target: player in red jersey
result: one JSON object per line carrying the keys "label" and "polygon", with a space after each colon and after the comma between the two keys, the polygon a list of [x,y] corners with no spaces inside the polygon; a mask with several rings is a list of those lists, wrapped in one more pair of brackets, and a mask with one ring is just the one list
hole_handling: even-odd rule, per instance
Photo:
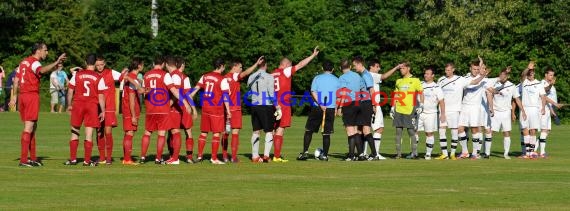
{"label": "player in red jersey", "polygon": [[[180,128],[184,130],[186,137],[185,143],[186,149],[186,159],[187,163],[195,163],[193,156],[193,149],[194,141],[192,136],[192,132],[193,122],[197,117],[197,111],[194,105],[191,103],[192,113],[188,113],[185,109],[182,109],[182,114],[181,119]],[[185,93],[189,93],[192,87],[190,82],[190,78],[184,75],[185,63],[184,59],[181,57],[177,57],[176,61],[177,67],[182,74],[179,76],[183,77],[182,84],[182,88]]]}
{"label": "player in red jersey", "polygon": [[292,76],[298,71],[304,67],[319,54],[319,50],[317,45],[314,49],[312,54],[308,57],[299,62],[297,65],[292,66],[292,62],[287,58],[283,58],[280,63],[279,68],[275,69],[272,74],[274,76],[275,84],[275,92],[277,92],[277,100],[280,107],[282,111],[282,115],[281,119],[276,121],[276,129],[273,142],[274,148],[274,155],[273,162],[286,162],[288,161],[281,158],[281,152],[283,141],[284,129],[291,126],[291,97],[292,93],[291,90],[291,86]]}
{"label": "player in red jersey", "polygon": [[[139,94],[137,90],[140,86],[137,80],[130,81],[124,81],[124,87],[121,106],[122,106],[123,116],[123,129],[125,133],[123,140],[123,149],[124,155],[122,163],[125,165],[134,165],[137,164],[133,162],[131,157],[132,149],[132,142],[134,134],[138,127],[138,121],[140,114],[140,103]],[[144,65],[142,59],[138,58],[133,58],[129,67],[129,72],[125,78],[128,79],[136,79],[139,72],[143,69]]]}
{"label": "player in red jersey", "polygon": [[[15,78],[12,90],[14,94],[9,103],[9,107],[14,107],[18,102],[18,109],[20,113],[21,120],[24,124],[24,128],[21,137],[21,153],[19,165],[23,167],[41,166],[43,164],[37,159],[36,152],[36,142],[35,133],[36,131],[40,104],[39,97],[40,78],[42,74],[46,74],[55,69],[55,65],[62,63],[66,58],[65,54],[60,55],[56,61],[48,65],[42,67],[40,61],[45,59],[48,54],[48,49],[45,43],[40,42],[34,44],[32,48],[32,55],[26,58],[19,64],[18,71]],[[18,88],[20,88],[20,93],[18,97]],[[30,155],[30,159],[28,161],[28,151]]]}
{"label": "player in red jersey", "polygon": [[97,129],[97,143],[99,154],[99,163],[102,164],[102,163],[111,164],[112,162],[113,139],[112,128],[117,126],[116,109],[116,99],[115,82],[122,80],[122,76],[126,73],[126,69],[120,73],[117,71],[111,69],[105,68],[106,63],[104,58],[98,55],[95,65],[97,71],[104,80],[107,90],[104,94],[105,96],[106,109],[105,114],[105,119],[102,123],[99,129]]}
{"label": "player in red jersey", "polygon": [[203,158],[203,151],[208,133],[213,132],[212,145],[212,152],[210,160],[212,164],[226,164],[222,161],[218,160],[217,155],[221,134],[224,130],[225,121],[224,114],[224,107],[226,112],[226,118],[232,119],[228,99],[229,99],[230,89],[227,78],[226,78],[221,74],[225,68],[225,63],[221,58],[214,61],[214,70],[201,76],[195,88],[190,95],[191,100],[200,89],[204,89],[204,91],[201,95],[202,112],[200,129],[201,133],[199,137],[198,160],[200,162]]}
{"label": "player in red jersey", "polygon": [[[173,85],[172,78],[170,74],[163,70],[165,64],[163,56],[157,56],[154,60],[154,67],[144,75],[144,86],[146,90],[145,106],[146,110],[145,123],[145,131],[142,139],[141,156],[140,163],[146,163],[146,152],[147,152],[152,132],[157,131],[158,135],[157,152],[155,164],[164,164],[162,157],[163,150],[166,140],[165,136],[166,132],[169,128],[170,98],[170,92],[176,99],[180,99],[179,91]],[[187,111],[192,109],[186,100],[179,100],[176,104],[182,102]]]}
{"label": "player in red jersey", "polygon": [[[179,100],[178,96],[177,98],[173,97],[174,93],[171,93],[171,107],[168,119],[169,126],[167,127],[170,129],[172,149],[173,150],[170,159],[166,161],[166,164],[179,164],[179,156],[181,145],[180,128],[182,128],[181,124],[182,120],[182,105],[178,102],[183,101],[184,103],[188,103],[185,99]],[[183,82],[186,77],[177,67],[176,58],[170,56],[166,58],[166,67],[169,73],[172,80],[171,88],[175,90],[176,94],[179,94],[183,89]],[[191,106],[189,106],[188,113],[192,112]]]}
{"label": "player in red jersey", "polygon": [[[230,89],[230,111],[232,118],[226,121],[226,130],[223,136],[222,141],[222,156],[224,162],[229,162],[228,157],[227,151],[228,145],[228,138],[230,131],[232,136],[231,145],[231,151],[232,155],[231,162],[238,163],[237,154],[239,143],[239,132],[242,127],[242,120],[240,84],[241,80],[249,75],[264,61],[264,56],[258,58],[257,62],[247,69],[242,72],[242,65],[241,61],[235,61],[231,63],[231,69],[225,76],[228,82]],[[229,125],[227,124],[229,121]]]}
{"label": "player in red jersey", "polygon": [[68,108],[71,112],[71,138],[69,143],[70,147],[70,158],[64,165],[77,165],[77,150],[79,143],[79,137],[81,125],[85,126],[84,157],[83,166],[96,166],[97,162],[91,161],[91,154],[93,145],[92,136],[95,128],[100,127],[100,122],[104,120],[105,104],[105,98],[103,93],[107,88],[104,81],[95,70],[96,55],[91,54],[86,57],[86,69],[78,71],[72,78],[69,83]]}

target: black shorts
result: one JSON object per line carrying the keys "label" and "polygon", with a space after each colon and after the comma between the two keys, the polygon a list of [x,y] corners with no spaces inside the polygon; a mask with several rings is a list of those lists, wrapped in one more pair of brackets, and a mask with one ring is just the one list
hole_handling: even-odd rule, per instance
{"label": "black shorts", "polygon": [[370,100],[366,100],[368,101],[363,101],[359,102],[359,110],[357,114],[357,120],[356,124],[359,126],[371,126],[372,114],[373,116],[374,111],[372,103]]}
{"label": "black shorts", "polygon": [[359,107],[354,105],[354,103],[351,104],[346,106],[343,106],[342,109],[342,114],[344,126],[356,126],[357,124],[357,115],[359,108]]}
{"label": "black shorts", "polygon": [[417,120],[413,117],[415,117],[415,115],[407,114],[403,114],[396,112],[395,111],[394,116],[393,123],[394,127],[399,128],[417,129]]}
{"label": "black shorts", "polygon": [[[309,114],[306,124],[305,129],[314,133],[321,131],[321,127],[323,119],[323,112],[321,108],[319,107],[312,107]],[[325,117],[323,134],[332,134],[334,131],[335,109],[333,108],[327,108],[326,110]]]}
{"label": "black shorts", "polygon": [[253,131],[263,130],[265,132],[272,132],[274,128],[275,117],[274,116],[275,108],[271,105],[258,105],[256,106],[252,106],[251,109],[251,118]]}

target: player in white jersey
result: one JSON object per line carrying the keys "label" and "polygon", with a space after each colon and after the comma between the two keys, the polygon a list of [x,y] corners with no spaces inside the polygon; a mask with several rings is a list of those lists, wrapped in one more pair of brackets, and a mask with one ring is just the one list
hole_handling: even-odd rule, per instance
{"label": "player in white jersey", "polygon": [[485,84],[482,80],[485,78],[487,73],[485,69],[480,69],[483,64],[482,59],[471,61],[470,70],[471,74],[465,77],[468,80],[472,80],[479,79],[478,83],[466,86],[464,90],[461,110],[459,120],[459,130],[458,128],[460,142],[462,149],[462,153],[459,158],[468,158],[469,156],[467,145],[467,136],[465,132],[465,128],[470,128],[471,130],[473,146],[472,159],[478,159],[479,157],[477,152],[479,148],[478,146],[482,135],[480,129],[482,125],[481,117],[482,107],[481,105],[483,96],[486,90]]}
{"label": "player in white jersey", "polygon": [[[446,112],[443,92],[439,85],[434,82],[434,72],[433,68],[426,68],[424,72],[424,81],[422,83],[424,97],[423,112],[420,114],[418,124],[418,131],[424,131],[426,135],[426,151],[425,160],[431,160],[431,153],[433,149],[435,140],[434,137],[434,132],[438,130],[438,118],[440,123],[446,122]],[[447,150],[443,151],[443,146],[442,148],[442,154],[447,155]],[[439,106],[439,119],[438,116],[438,104]]]}
{"label": "player in white jersey", "polygon": [[[380,107],[385,104],[384,102],[388,98],[381,99],[380,85],[382,82],[384,80],[391,76],[395,71],[399,69],[399,65],[390,70],[384,74],[380,74],[381,66],[378,60],[373,59],[369,61],[369,71],[373,79],[374,89],[377,93],[373,95],[374,99],[373,103],[374,107],[374,113],[372,117],[372,123],[371,127],[374,132],[373,137],[375,149],[377,153],[376,158],[380,160],[387,159],[380,154],[381,139],[384,127],[384,120],[383,113]],[[364,153],[368,155],[367,150],[368,146],[366,144],[365,147]]]}
{"label": "player in white jersey", "polygon": [[522,98],[522,102],[520,124],[523,129],[524,140],[526,152],[523,158],[533,158],[538,157],[534,151],[534,147],[536,143],[536,133],[540,126],[540,116],[545,114],[545,106],[546,102],[545,97],[546,93],[543,85],[539,81],[535,79],[534,62],[530,62],[527,68],[523,72],[521,76],[524,80],[518,85],[517,89],[520,89],[515,94],[515,98]]}
{"label": "player in white jersey", "polygon": [[[546,96],[545,101],[546,99],[545,113],[541,117],[541,132],[539,138],[539,145],[537,145],[537,148],[540,148],[540,158],[546,158],[546,141],[547,137],[551,130],[551,117],[558,117],[553,107],[561,108],[561,104],[558,104],[556,88],[554,87],[555,81],[556,83],[555,73],[552,68],[548,67],[545,72],[544,78],[541,82],[545,89]],[[539,151],[536,148],[535,151]]]}
{"label": "player in white jersey", "polygon": [[[455,154],[458,142],[458,138],[459,118],[462,107],[462,100],[464,89],[467,86],[473,84],[477,84],[484,78],[472,78],[468,79],[454,74],[455,68],[454,63],[447,63],[445,69],[445,76],[440,78],[438,82],[439,87],[442,89],[445,101],[445,111],[446,121],[441,122],[439,130],[440,140],[440,144],[442,151],[441,156],[435,159],[448,159],[449,157],[454,160],[457,158]],[[449,156],[447,154],[447,147],[446,128],[450,129],[452,138],[451,143],[451,152]]]}
{"label": "player in white jersey", "polygon": [[[511,140],[510,137],[510,132],[512,127],[511,122],[512,117],[511,112],[512,107],[511,103],[517,90],[516,85],[509,81],[508,80],[510,70],[510,66],[509,68],[502,70],[499,76],[499,80],[490,87],[488,89],[487,97],[489,101],[489,107],[491,114],[491,129],[495,132],[500,132],[502,128],[503,135],[504,153],[504,159],[510,159],[509,154]],[[489,159],[492,142],[485,140],[485,157]],[[515,98],[515,100],[520,107],[521,105],[520,100]]]}

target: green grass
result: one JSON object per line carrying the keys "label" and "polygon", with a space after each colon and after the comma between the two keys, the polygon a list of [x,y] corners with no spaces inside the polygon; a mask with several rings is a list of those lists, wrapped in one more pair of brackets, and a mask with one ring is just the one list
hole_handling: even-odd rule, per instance
{"label": "green grass", "polygon": [[[342,130],[340,117],[336,122],[336,131],[332,139],[331,153],[340,156],[328,162],[314,161],[298,162],[293,159],[301,149],[305,117],[294,117],[293,127],[288,130],[285,137],[284,152],[291,161],[286,163],[251,164],[245,155],[250,153],[249,138],[251,134],[249,122],[249,117],[245,117],[240,149],[242,163],[236,165],[214,166],[206,162],[194,165],[160,166],[149,164],[134,166],[123,166],[116,162],[111,166],[86,167],[61,165],[68,158],[69,118],[67,114],[41,113],[38,132],[38,154],[43,157],[44,167],[31,169],[16,167],[19,154],[19,139],[22,126],[16,113],[0,113],[0,188],[0,210],[21,209],[188,209],[200,210],[215,209],[293,210],[298,209],[364,210],[395,209],[401,210],[502,209],[567,210],[570,191],[570,159],[566,152],[570,145],[565,137],[570,137],[569,126],[555,126],[548,144],[550,158],[543,160],[505,160],[499,157],[493,157],[489,160],[430,161],[422,160],[390,160],[375,162],[341,162],[340,158],[346,151],[346,137]],[[390,154],[394,153],[394,131],[388,119],[381,152]],[[114,132],[115,142],[114,161],[119,161],[122,154],[121,143],[122,133],[119,127]],[[493,149],[495,155],[502,155],[501,137],[494,139]],[[134,156],[139,154],[141,132],[135,137]],[[315,135],[311,149],[321,145],[321,135]],[[511,151],[519,151],[518,136],[514,136]],[[149,152],[156,152],[154,137]],[[425,152],[425,143],[422,137],[420,152]],[[409,149],[408,141],[404,141],[405,151]],[[208,144],[204,152],[211,151]],[[80,146],[79,157],[84,151]]]}

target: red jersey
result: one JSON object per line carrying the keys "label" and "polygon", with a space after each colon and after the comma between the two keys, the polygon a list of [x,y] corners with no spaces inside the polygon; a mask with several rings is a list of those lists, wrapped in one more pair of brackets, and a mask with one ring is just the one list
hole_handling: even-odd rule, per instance
{"label": "red jersey", "polygon": [[39,93],[40,81],[40,71],[42,67],[38,59],[32,56],[29,56],[20,63],[19,66],[18,71],[16,76],[19,80],[20,93]]}
{"label": "red jersey", "polygon": [[238,73],[230,72],[225,75],[229,85],[230,94],[230,98],[231,102],[229,103],[230,105],[230,110],[233,111],[241,110],[240,87],[241,87],[240,82],[243,78],[240,77],[240,73]]}
{"label": "red jersey", "polygon": [[172,78],[168,73],[161,69],[154,69],[147,72],[144,76],[144,87],[152,89],[150,91],[146,96],[145,100],[146,114],[169,114],[170,111],[169,96],[170,91],[169,90],[172,86]]}
{"label": "red jersey", "polygon": [[[104,69],[103,71],[99,73],[102,79],[103,78],[104,79],[107,90],[104,94],[105,96],[106,112],[115,112],[116,108],[115,95],[116,94],[115,87],[115,82],[118,81],[122,80],[122,74],[114,70],[108,69]],[[132,78],[136,80],[136,77]]]}
{"label": "red jersey", "polygon": [[230,93],[230,88],[227,80],[221,73],[215,72],[210,72],[203,75],[196,85],[205,91],[202,94],[201,100],[202,108],[203,112],[211,114],[217,114],[224,115],[224,98],[227,103]]}
{"label": "red jersey", "polygon": [[[187,77],[181,71],[177,69],[169,73],[172,79],[172,87],[176,88],[177,91],[181,91],[180,90],[185,88],[183,82],[184,84],[184,81]],[[179,103],[180,101],[176,99],[174,95],[170,92],[170,98],[172,102],[171,111],[183,112],[182,111],[182,107]]]}
{"label": "red jersey", "polygon": [[292,76],[296,73],[296,69],[293,65],[292,67],[288,67],[284,69],[278,68],[274,70],[272,74],[274,78],[275,82],[275,92],[277,92],[277,95],[276,95],[278,103],[281,107],[285,103],[290,104],[291,102],[291,86]]}
{"label": "red jersey", "polygon": [[76,102],[87,103],[91,103],[98,104],[98,94],[104,94],[104,92],[107,88],[105,85],[105,81],[101,78],[99,74],[93,70],[80,70],[73,76],[69,83],[69,88],[74,90],[73,101],[75,105]]}
{"label": "red jersey", "polygon": [[[135,116],[138,117],[140,116],[140,103],[139,94],[137,93],[137,89],[135,84],[130,83],[129,81],[125,80],[124,83],[123,93],[122,100],[122,106],[123,116],[127,117],[131,117],[132,116],[129,103],[129,95],[134,93],[135,97]],[[137,76],[136,74],[130,73],[127,75],[131,78],[136,78]],[[137,84],[137,80],[133,80],[136,82]]]}

